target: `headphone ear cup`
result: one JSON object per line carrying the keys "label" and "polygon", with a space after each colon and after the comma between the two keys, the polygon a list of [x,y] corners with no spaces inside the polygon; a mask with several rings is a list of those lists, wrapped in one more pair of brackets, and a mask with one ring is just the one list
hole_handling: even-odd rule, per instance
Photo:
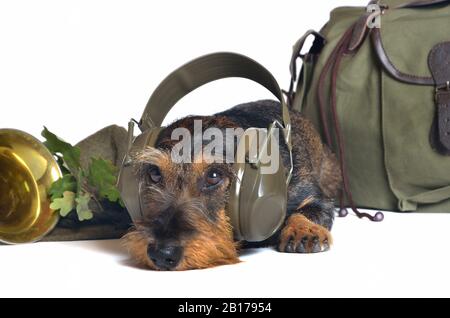
{"label": "headphone ear cup", "polygon": [[238,145],[235,161],[235,166],[237,174],[237,179],[231,190],[229,210],[229,215],[235,230],[235,235],[240,239],[251,242],[263,241],[273,235],[281,226],[284,222],[286,216],[287,204],[287,187],[286,172],[283,165],[281,156],[278,150],[278,157],[271,160],[278,160],[278,169],[273,173],[267,173],[262,170],[263,165],[255,163],[260,156],[260,145],[265,144],[266,139],[258,143],[258,138],[269,138],[268,143],[273,142],[272,135],[268,136],[262,132],[257,128],[249,128],[241,139]]}
{"label": "headphone ear cup", "polygon": [[143,213],[140,202],[140,187],[139,176],[137,176],[135,168],[132,161],[133,156],[148,147],[154,147],[158,137],[162,129],[160,126],[156,128],[148,129],[134,139],[133,143],[123,160],[118,179],[118,187],[122,200],[130,215],[133,222],[142,218]]}

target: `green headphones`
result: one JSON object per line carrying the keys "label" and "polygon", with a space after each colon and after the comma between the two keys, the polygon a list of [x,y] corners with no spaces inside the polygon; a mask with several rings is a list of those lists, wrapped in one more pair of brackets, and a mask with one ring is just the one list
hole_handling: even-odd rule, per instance
{"label": "green headphones", "polygon": [[[237,177],[231,188],[231,193],[227,208],[227,212],[234,230],[235,239],[253,242],[262,241],[273,235],[282,225],[286,217],[287,201],[287,188],[291,178],[293,168],[291,138],[291,125],[289,112],[278,84],[270,72],[250,58],[235,53],[215,53],[198,58],[181,67],[168,76],[158,87],[152,95],[146,107],[141,120],[138,124],[142,133],[134,138],[134,122],[130,121],[128,136],[128,152],[124,159],[119,176],[118,186],[125,205],[134,221],[141,219],[144,213],[140,198],[140,184],[130,161],[130,154],[138,152],[147,147],[154,147],[159,134],[162,129],[161,125],[165,117],[176,103],[183,97],[200,86],[219,79],[234,77],[239,77],[252,80],[262,85],[274,94],[281,103],[283,124],[275,120],[268,128],[266,139],[262,144],[266,146],[272,142],[274,129],[280,127],[290,154],[290,169],[287,174],[281,157],[278,158],[280,163],[277,171],[272,174],[261,173],[261,166],[259,162],[235,162]],[[242,137],[237,148],[236,158],[245,158],[251,146],[256,140],[249,138],[247,143]],[[258,149],[258,159],[263,148]],[[255,130],[259,128],[249,128]]]}

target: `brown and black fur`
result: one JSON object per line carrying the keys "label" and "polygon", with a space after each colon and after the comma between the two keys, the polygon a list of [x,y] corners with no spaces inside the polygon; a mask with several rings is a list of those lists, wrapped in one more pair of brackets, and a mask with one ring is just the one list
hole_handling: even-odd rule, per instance
{"label": "brown and black fur", "polygon": [[[238,249],[246,242],[236,242],[233,238],[233,232],[226,212],[230,187],[235,177],[232,164],[223,163],[209,163],[174,164],[170,159],[170,151],[176,141],[171,141],[171,131],[179,126],[193,131],[193,123],[195,119],[202,119],[203,129],[214,127],[222,129],[240,127],[244,129],[251,127],[267,128],[276,119],[281,121],[281,109],[278,102],[265,100],[240,105],[212,116],[191,116],[176,121],[162,131],[158,139],[156,148],[150,148],[136,154],[134,159],[140,179],[144,185],[142,196],[142,203],[145,208],[145,216],[124,239],[125,243],[133,257],[142,264],[152,269],[161,270],[183,270],[205,268],[238,262]],[[294,174],[288,190],[288,212],[284,227],[270,239],[257,245],[273,245],[281,252],[296,253],[313,253],[327,250],[332,242],[330,232],[334,218],[334,208],[333,201],[339,190],[341,182],[339,168],[336,158],[322,143],[320,137],[310,122],[295,111],[291,111]],[[177,247],[179,260],[169,268],[156,264],[151,251],[159,246]],[[206,175],[210,175],[212,171],[219,174],[222,181],[212,189],[205,186]],[[160,171],[161,178],[157,185],[148,175],[155,167]],[[285,144],[282,144],[281,151],[285,167],[289,167],[289,155]]]}

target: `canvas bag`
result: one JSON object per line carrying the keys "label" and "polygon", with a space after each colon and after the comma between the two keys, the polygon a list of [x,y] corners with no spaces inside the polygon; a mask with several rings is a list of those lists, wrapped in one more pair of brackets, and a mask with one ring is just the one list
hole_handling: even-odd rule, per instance
{"label": "canvas bag", "polygon": [[[345,202],[350,206],[397,211],[450,212],[450,0],[408,1],[398,0],[371,1],[369,10],[364,7],[341,7],[332,11],[329,21],[320,32],[309,31],[296,43],[291,63],[292,80],[288,96],[293,108],[299,110],[316,125],[323,138],[340,158],[343,170]],[[314,42],[308,53],[302,54],[302,46],[308,36],[314,36]],[[301,72],[297,74],[297,60],[300,56],[303,62]],[[378,18],[379,28],[375,27]]]}

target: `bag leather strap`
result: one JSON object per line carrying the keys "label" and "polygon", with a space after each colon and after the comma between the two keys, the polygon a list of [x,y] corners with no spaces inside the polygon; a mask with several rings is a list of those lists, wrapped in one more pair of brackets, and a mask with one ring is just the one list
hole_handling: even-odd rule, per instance
{"label": "bag leather strap", "polygon": [[423,85],[434,86],[435,83],[432,77],[424,76],[419,76],[412,74],[408,74],[401,71],[394,65],[388,56],[384,48],[381,36],[381,32],[380,29],[373,29],[371,32],[371,38],[375,52],[381,64],[386,72],[394,78],[401,82],[418,85]]}
{"label": "bag leather strap", "polygon": [[291,140],[291,123],[288,108],[284,100],[282,92],[277,82],[271,73],[259,63],[245,56],[239,54],[223,52],[207,55],[196,59],[179,68],[165,78],[150,97],[139,124],[141,131],[160,126],[166,116],[175,104],[182,98],[197,88],[205,84],[221,79],[232,77],[236,77],[245,78],[257,82],[273,93],[281,103],[283,124],[283,132],[288,149],[292,151]]}
{"label": "bag leather strap", "polygon": [[406,8],[420,8],[436,5],[450,4],[450,0],[416,0],[414,1],[405,3],[394,8],[397,8],[395,9]]}
{"label": "bag leather strap", "polygon": [[[405,3],[397,5],[392,7],[393,9],[414,8],[423,8],[431,6],[436,5],[450,4],[450,0],[414,0],[409,2],[405,1]],[[368,5],[372,4],[376,4],[380,5],[381,4],[385,4],[386,1],[380,0],[371,0]],[[388,7],[390,6],[385,6]]]}
{"label": "bag leather strap", "polygon": [[[346,216],[348,213],[344,205],[345,197],[347,199],[349,206],[354,213],[360,218],[364,217],[376,222],[381,222],[384,218],[384,213],[378,212],[373,215],[359,211],[354,202],[350,187],[350,183],[345,159],[346,153],[344,140],[337,113],[337,78],[341,62],[345,54],[348,50],[349,45],[352,41],[354,28],[357,23],[355,23],[342,36],[328,58],[320,74],[317,88],[317,92],[319,111],[326,143],[332,150],[332,141],[330,132],[329,121],[325,111],[325,105],[328,103],[331,110],[331,120],[333,125],[333,129],[336,137],[336,142],[338,150],[343,189],[340,196],[340,205],[339,216]],[[327,76],[331,71],[330,94],[330,99],[326,102],[325,85],[325,81]]]}
{"label": "bag leather strap", "polygon": [[436,92],[435,99],[437,108],[434,123],[430,135],[430,140],[434,149],[443,155],[450,155],[450,42],[444,42],[438,44],[431,50],[428,58],[428,62],[436,87]]}

